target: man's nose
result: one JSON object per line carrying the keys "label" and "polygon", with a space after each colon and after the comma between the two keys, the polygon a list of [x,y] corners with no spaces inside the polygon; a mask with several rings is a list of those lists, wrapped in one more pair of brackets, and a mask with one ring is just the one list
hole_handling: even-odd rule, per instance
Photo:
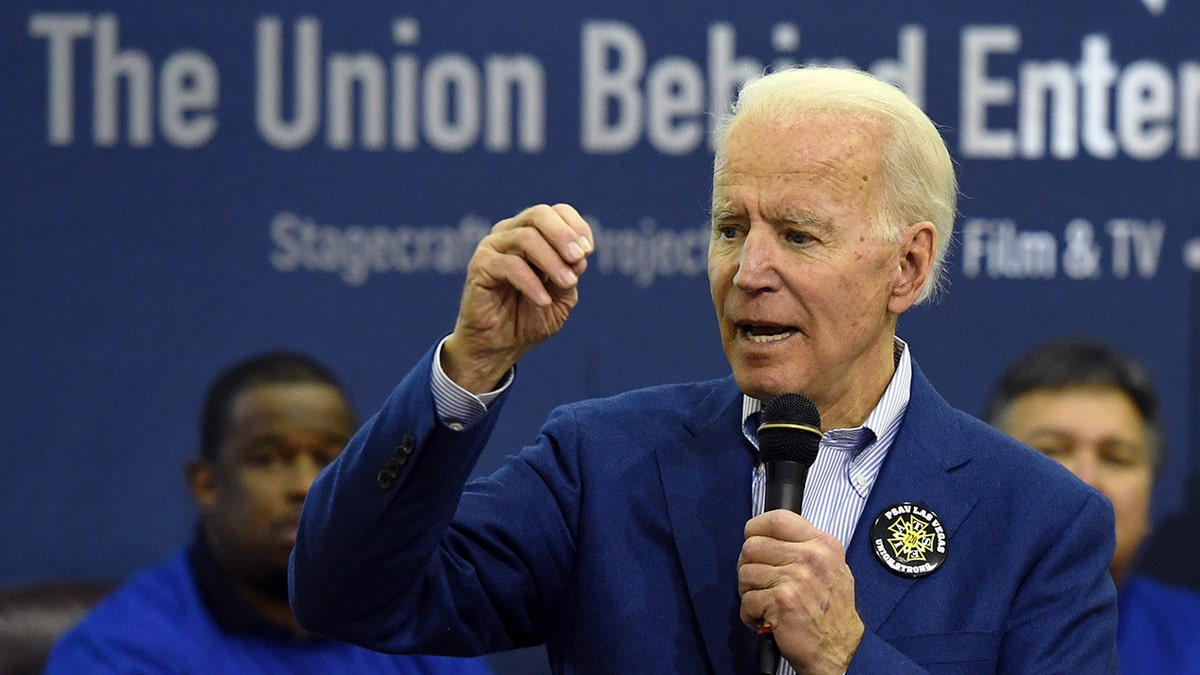
{"label": "man's nose", "polygon": [[1065,464],[1076,476],[1092,487],[1099,489],[1099,472],[1098,459],[1093,453],[1086,451],[1077,451]]}
{"label": "man's nose", "polygon": [[299,495],[302,499],[306,495],[315,479],[323,467],[310,456],[305,453],[300,453],[292,464],[289,478],[290,482],[289,487],[293,494]]}
{"label": "man's nose", "polygon": [[779,281],[777,263],[778,247],[768,228],[752,227],[743,241],[739,259],[739,265],[733,281],[736,286],[745,291],[753,291],[776,287]]}

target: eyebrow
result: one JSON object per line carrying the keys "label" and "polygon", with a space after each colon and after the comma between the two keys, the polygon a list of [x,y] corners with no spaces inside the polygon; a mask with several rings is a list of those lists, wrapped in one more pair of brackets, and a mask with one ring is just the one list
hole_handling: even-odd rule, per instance
{"label": "eyebrow", "polygon": [[[1030,431],[1029,438],[1036,439],[1052,438],[1056,440],[1074,440],[1079,437],[1074,431],[1053,427],[1038,427]],[[1096,440],[1103,446],[1119,446],[1137,448],[1142,446],[1139,440],[1110,435],[1106,435]]]}
{"label": "eyebrow", "polygon": [[[826,232],[831,228],[826,220],[810,213],[786,212],[782,215],[768,218],[768,222],[772,225],[788,224],[794,226],[819,229]],[[712,205],[709,211],[710,219],[713,223],[741,218],[745,216],[745,209],[735,210],[729,207],[735,202],[732,198],[722,193],[718,190],[714,190]]]}
{"label": "eyebrow", "polygon": [[789,214],[780,218],[778,222],[789,223],[795,225],[806,227],[814,227],[826,230],[828,226],[826,222],[810,214]]}

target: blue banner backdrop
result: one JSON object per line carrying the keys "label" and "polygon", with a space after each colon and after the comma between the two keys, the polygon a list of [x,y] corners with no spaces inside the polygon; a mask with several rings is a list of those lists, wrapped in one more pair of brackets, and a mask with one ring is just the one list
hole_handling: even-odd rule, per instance
{"label": "blue banner backdrop", "polygon": [[0,474],[0,583],[48,575],[122,575],[165,556],[188,536],[193,516],[181,470],[198,445],[198,410],[207,381],[231,361],[274,346],[301,349],[329,362],[347,382],[366,416],[417,357],[451,328],[470,251],[493,222],[535,202],[571,201],[597,229],[598,250],[583,284],[581,305],[561,335],[522,361],[514,395],[479,471],[488,471],[535,434],[552,405],[642,385],[726,375],[705,278],[712,114],[727,105],[739,82],[765,68],[810,61],[854,63],[898,83],[940,123],[959,168],[963,195],[945,298],[902,317],[900,331],[924,370],[952,403],[975,414],[1006,362],[1051,335],[1098,334],[1144,359],[1163,390],[1172,456],[1156,496],[1159,517],[1180,507],[1193,446],[1196,282],[1200,256],[1200,61],[1197,6],[1175,0],[890,3],[690,2],[685,11],[634,2],[392,3],[373,0],[170,3],[9,0],[0,7],[0,233],[3,470]]}

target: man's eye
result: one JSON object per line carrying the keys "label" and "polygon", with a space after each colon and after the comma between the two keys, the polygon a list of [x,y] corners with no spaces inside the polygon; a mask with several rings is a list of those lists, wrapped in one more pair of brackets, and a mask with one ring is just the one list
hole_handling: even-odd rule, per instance
{"label": "man's eye", "polygon": [[342,446],[335,447],[331,447],[320,452],[314,453],[314,461],[322,468],[332,463],[340,454],[342,450]]}
{"label": "man's eye", "polygon": [[1063,458],[1068,454],[1067,449],[1059,445],[1047,444],[1035,444],[1033,447],[1046,456],[1054,458]]}
{"label": "man's eye", "polygon": [[795,244],[805,244],[815,240],[811,235],[806,232],[800,231],[790,231],[787,235],[788,241]]}
{"label": "man's eye", "polygon": [[248,465],[263,468],[269,468],[280,464],[281,458],[278,453],[270,452],[260,452],[249,455],[246,460]]}
{"label": "man's eye", "polygon": [[737,237],[738,231],[736,226],[718,226],[716,230],[720,238],[727,240],[729,240]]}
{"label": "man's eye", "polygon": [[1102,458],[1105,463],[1115,466],[1124,467],[1130,467],[1139,463],[1142,455],[1133,449],[1114,449],[1103,454]]}

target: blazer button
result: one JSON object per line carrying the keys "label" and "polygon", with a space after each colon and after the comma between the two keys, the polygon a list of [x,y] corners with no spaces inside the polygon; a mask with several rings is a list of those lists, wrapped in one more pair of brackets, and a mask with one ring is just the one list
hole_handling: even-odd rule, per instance
{"label": "blazer button", "polygon": [[397,475],[395,472],[388,469],[382,469],[377,475],[377,484],[384,489],[389,489],[394,483]]}
{"label": "blazer button", "polygon": [[415,437],[411,435],[406,435],[403,439],[403,441],[401,445],[397,447],[397,454],[401,454],[407,456],[412,454],[415,448]]}

